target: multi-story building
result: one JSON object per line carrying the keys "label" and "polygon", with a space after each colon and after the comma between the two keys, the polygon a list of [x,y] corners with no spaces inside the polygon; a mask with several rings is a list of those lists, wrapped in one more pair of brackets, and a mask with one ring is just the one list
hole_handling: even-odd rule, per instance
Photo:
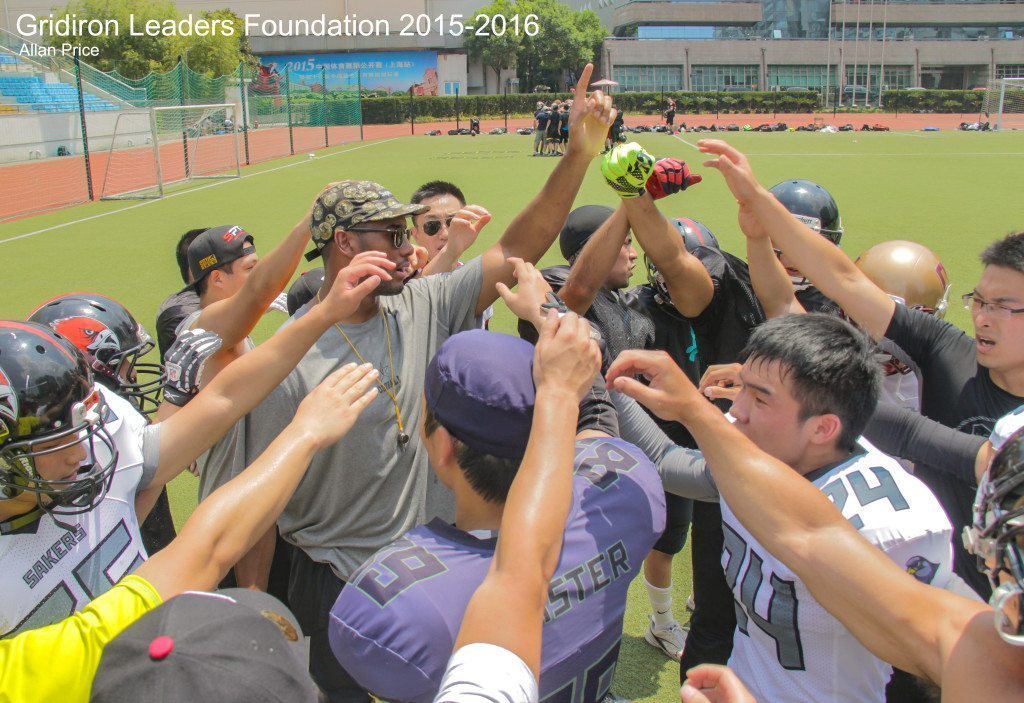
{"label": "multi-story building", "polygon": [[603,72],[620,84],[619,90],[721,90],[726,91],[808,89],[852,99],[877,98],[878,90],[917,87],[965,90],[985,86],[990,78],[1024,76],[1024,3],[1014,0],[732,0],[643,1],[591,0],[570,4],[593,9],[603,16],[613,35],[604,42]]}

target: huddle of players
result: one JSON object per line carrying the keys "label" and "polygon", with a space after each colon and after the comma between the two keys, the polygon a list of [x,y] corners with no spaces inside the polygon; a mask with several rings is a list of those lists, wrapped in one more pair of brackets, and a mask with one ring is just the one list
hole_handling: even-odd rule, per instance
{"label": "huddle of players", "polygon": [[[538,543],[505,550],[522,560],[544,546],[539,597],[529,598],[530,578],[502,579],[502,540],[529,519],[519,484],[545,475],[534,444],[560,441],[558,422],[529,422],[534,406],[547,409],[557,381],[540,372],[561,346],[588,360],[592,345],[537,271],[525,262],[515,263],[519,290],[500,292],[515,313],[541,330],[537,352],[511,338],[483,332],[458,334],[442,345],[427,371],[424,436],[432,464],[465,507],[497,509],[502,531],[432,522],[389,544],[361,567],[331,611],[331,645],[336,655],[374,692],[390,700],[429,700],[435,695],[452,647],[471,653],[464,633],[480,625],[472,604],[506,588],[527,589],[525,611],[499,600],[511,620],[524,611],[544,618],[542,655],[539,632],[527,631],[519,641],[488,634],[482,639],[513,653],[504,679],[492,651],[482,688],[537,697],[535,675],[540,674],[540,695],[596,701],[607,692],[617,656],[626,588],[664,527],[664,490],[721,504],[721,575],[734,594],[739,621],[729,662],[760,697],[880,699],[889,670],[871,651],[939,683],[947,657],[893,651],[896,635],[877,641],[888,625],[868,613],[853,625],[846,612],[861,595],[857,575],[848,575],[852,595],[813,576],[838,558],[789,548],[784,521],[816,518],[839,535],[851,525],[921,582],[941,585],[950,574],[949,524],[931,494],[897,464],[859,437],[877,397],[877,363],[872,347],[844,321],[813,315],[762,323],[766,309],[784,309],[786,296],[766,295],[785,275],[770,246],[783,250],[791,272],[814,274],[839,249],[816,235],[835,231],[829,218],[785,211],[754,182],[742,156],[721,143],[705,143],[738,199],[751,266],[747,272],[705,236],[687,253],[683,238],[652,206],[652,191],[667,195],[695,182],[681,164],[656,164],[635,145],[613,151],[601,166],[607,181],[623,199],[624,216],[650,258],[650,302],[624,304],[651,333],[622,345],[634,328],[604,329],[607,375],[610,386],[647,404],[669,436],[617,396],[623,427],[603,418],[609,401],[598,401],[576,444],[574,479],[559,484],[563,508],[553,555],[546,525],[534,525]],[[14,599],[27,615],[7,623],[8,635],[61,619],[135,568],[140,602],[128,621],[185,588],[210,588],[282,508],[312,455],[287,444],[287,431],[266,452],[277,459],[297,453],[287,471],[261,455],[244,478],[274,478],[279,495],[261,497],[239,475],[201,504],[193,518],[233,545],[229,550],[210,536],[189,562],[173,545],[142,565],[131,502],[137,487],[158,488],[276,385],[323,331],[358,305],[388,267],[366,261],[344,269],[347,281],[270,342],[236,360],[176,415],[148,428],[116,396],[91,383],[92,372],[130,399],[138,392],[133,366],[146,344],[131,316],[122,328],[141,343],[118,348],[96,323],[121,306],[95,295],[66,296],[34,313],[40,323],[78,334],[79,350],[45,326],[3,323],[3,477],[7,501],[21,498],[24,510],[5,522],[6,555],[25,550],[17,536],[54,546],[27,570],[5,570],[29,592]],[[995,582],[998,634],[1020,643],[1022,439],[1015,435],[1004,447],[978,494],[972,545]],[[671,358],[640,350],[660,349],[694,362],[676,341],[685,336],[717,362],[744,361],[734,405],[735,429],[711,415]],[[823,287],[855,321],[879,339],[885,315],[945,330],[910,310],[910,293],[899,304],[876,289],[867,296],[876,308],[860,305],[843,284],[867,280],[848,271],[845,279],[822,278]],[[67,522],[108,511],[117,503],[127,533],[101,569],[60,562],[88,532]],[[179,390],[191,391],[204,358],[216,351],[216,342],[198,332],[184,335],[169,356]],[[969,300],[987,354],[1005,338],[990,329],[989,317],[1013,321],[1012,296],[982,289]],[[372,399],[375,376],[365,365],[329,376],[338,403],[356,415]],[[612,289],[580,294],[570,268],[565,297],[601,327],[599,301],[623,304]],[[556,373],[562,396],[584,395],[596,365]],[[1019,236],[986,253],[988,267],[1024,275],[1011,258],[1021,245]],[[769,508],[754,488],[766,477],[804,497]],[[1018,661],[987,626],[976,634],[988,662]],[[923,374],[922,410],[934,372],[908,332],[902,345]],[[630,249],[622,230],[590,238],[613,252]],[[879,567],[901,594],[924,598],[909,578]],[[724,687],[734,684],[723,671],[702,669],[691,679],[707,689],[718,675]],[[677,447],[671,423],[688,432],[705,454]],[[318,433],[312,450],[336,440],[350,423]],[[697,592],[697,614],[714,608],[713,585]],[[54,587],[31,592],[49,572],[65,577]],[[986,680],[997,696],[1014,692],[993,675]],[[459,445],[500,461],[469,462]],[[759,297],[737,300],[746,276]],[[940,605],[955,612],[978,607],[957,599]],[[142,642],[153,662],[168,657],[154,652],[158,638]],[[772,241],[759,243],[754,220],[772,233]],[[314,423],[315,412],[299,412],[292,424]],[[160,581],[165,570],[187,574],[170,584]],[[36,678],[23,670],[18,681],[30,690]],[[203,569],[195,564],[212,553],[221,557]],[[32,387],[25,379],[42,376],[54,382]],[[567,312],[560,323],[541,304]],[[824,495],[843,512],[819,508]],[[546,454],[562,460],[569,442]],[[463,602],[470,605],[458,639]],[[756,246],[772,256],[755,262]],[[192,442],[167,442],[184,432]],[[187,526],[179,540],[197,539]],[[247,511],[250,523],[230,524]],[[690,222],[681,233],[699,236]]]}
{"label": "huddle of players", "polygon": [[534,117],[534,147],[533,156],[548,155],[555,156],[564,154],[565,145],[568,140],[569,122],[569,114],[572,104],[572,100],[561,101],[556,99],[550,105],[541,101],[537,102]]}

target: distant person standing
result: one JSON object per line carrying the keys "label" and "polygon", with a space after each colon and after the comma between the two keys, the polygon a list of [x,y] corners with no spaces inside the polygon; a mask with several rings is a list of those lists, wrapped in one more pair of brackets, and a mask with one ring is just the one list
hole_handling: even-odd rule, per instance
{"label": "distant person standing", "polygon": [[666,124],[671,131],[673,126],[676,108],[676,101],[670,97],[667,101],[667,108],[664,114]]}
{"label": "distant person standing", "polygon": [[534,116],[534,137],[533,156],[542,155],[548,124],[552,116],[549,108],[543,102],[537,102],[537,111]]}

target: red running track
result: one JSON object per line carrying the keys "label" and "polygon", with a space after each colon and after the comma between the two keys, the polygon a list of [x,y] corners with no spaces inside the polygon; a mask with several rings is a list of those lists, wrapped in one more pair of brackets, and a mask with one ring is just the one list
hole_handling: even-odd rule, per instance
{"label": "red running track", "polygon": [[[88,201],[84,159],[80,156],[52,158],[0,166],[0,222]],[[677,114],[676,126],[747,124],[756,125],[782,121],[792,127],[811,123],[820,118],[824,124],[852,124],[857,128],[866,123],[884,125],[895,131],[910,131],[932,126],[945,130],[955,129],[961,122],[973,118],[956,114],[839,114],[835,119],[826,114],[726,114],[720,115]],[[156,173],[151,148],[92,152],[90,161],[96,199],[102,192],[119,193],[151,187],[156,184]],[[294,150],[286,127],[270,127],[249,131],[249,164],[325,148],[324,127],[293,127]],[[201,138],[202,154],[189,153],[193,172],[214,173],[229,169],[234,160],[229,136]],[[363,139],[367,140],[424,134],[437,128],[444,133],[456,127],[454,122],[415,123],[412,132],[409,124],[363,126]],[[166,184],[184,178],[184,154],[180,142],[168,142],[160,146],[161,166]],[[359,126],[328,127],[329,147],[359,140]],[[638,116],[626,115],[627,126],[660,124],[660,117],[652,115]],[[504,119],[481,119],[481,131],[506,126]],[[531,118],[514,118],[507,121],[509,130],[531,126]],[[239,160],[245,165],[245,154],[239,138]],[[461,120],[460,126],[468,128],[468,118]]]}

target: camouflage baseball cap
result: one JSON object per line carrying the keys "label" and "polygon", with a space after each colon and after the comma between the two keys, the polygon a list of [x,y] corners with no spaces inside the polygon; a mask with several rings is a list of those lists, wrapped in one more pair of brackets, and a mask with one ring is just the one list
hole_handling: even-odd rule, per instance
{"label": "camouflage baseball cap", "polygon": [[391,192],[379,184],[371,181],[345,180],[327,187],[318,197],[314,205],[311,222],[312,239],[315,249],[305,255],[308,262],[320,255],[324,247],[331,242],[336,229],[350,227],[363,222],[378,221],[425,213],[430,207],[423,205],[409,205],[401,203]]}

